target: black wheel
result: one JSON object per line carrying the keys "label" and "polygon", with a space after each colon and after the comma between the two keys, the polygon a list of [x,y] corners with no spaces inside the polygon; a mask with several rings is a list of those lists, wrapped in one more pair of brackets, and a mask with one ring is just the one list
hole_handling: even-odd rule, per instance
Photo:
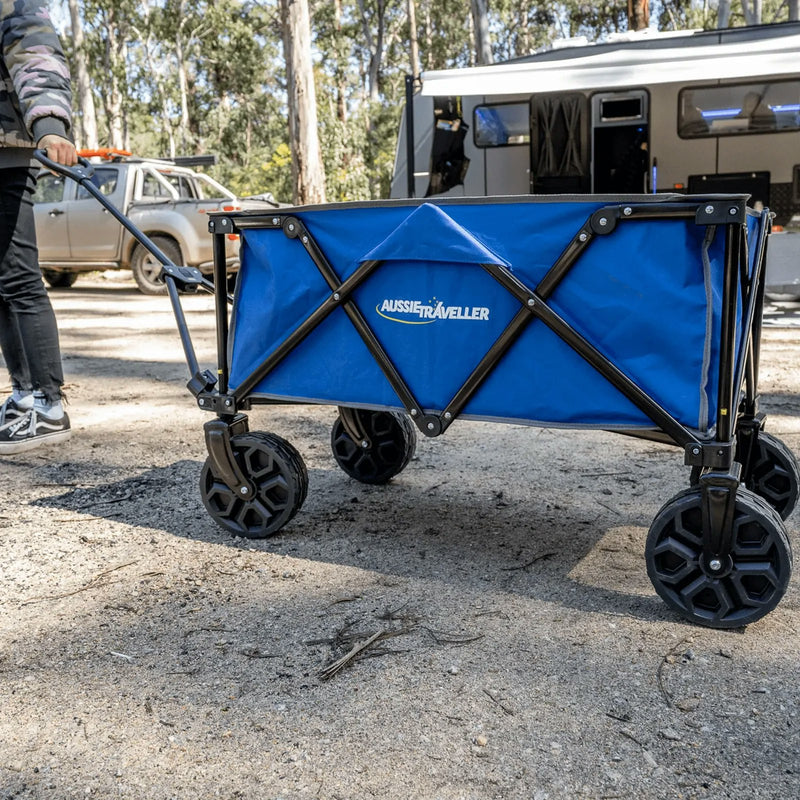
{"label": "black wheel", "polygon": [[208,512],[218,524],[233,535],[249,538],[264,538],[276,533],[292,519],[304,502],[308,487],[308,476],[302,457],[290,443],[277,435],[260,432],[250,432],[231,437],[231,445],[239,466],[255,486],[255,496],[248,499],[241,498],[215,474],[208,458],[201,473],[200,484],[202,500]]}
{"label": "black wheel", "polygon": [[742,476],[746,486],[769,503],[785,521],[796,507],[800,491],[800,472],[795,456],[783,442],[770,434],[762,431],[758,435],[758,441],[748,475]]}
{"label": "black wheel", "polygon": [[[742,481],[747,488],[765,500],[784,520],[788,518],[796,506],[800,495],[800,471],[796,458],[789,448],[780,440],[768,433],[760,430],[757,443],[748,472],[742,475]],[[698,485],[701,472],[700,467],[692,467],[690,482],[692,486]]]}
{"label": "black wheel", "polygon": [[717,574],[712,574],[704,563],[703,549],[702,497],[700,488],[688,489],[672,498],[658,513],[649,531],[645,552],[647,571],[655,589],[668,606],[693,622],[716,628],[735,628],[754,622],[775,608],[787,589],[792,569],[792,552],[783,523],[776,511],[757,495],[740,486],[736,496],[734,518],[734,542],[730,562]]}
{"label": "black wheel", "polygon": [[[142,244],[136,244],[131,259],[131,267],[134,279],[141,292],[148,295],[162,295],[167,293],[166,285],[160,279],[162,264]],[[152,236],[151,241],[175,264],[180,266],[182,258],[180,249],[174,240],[163,236]]]}
{"label": "black wheel", "polygon": [[69,288],[78,280],[78,273],[74,272],[66,272],[46,269],[42,269],[42,274],[48,285],[54,288]]}
{"label": "black wheel", "polygon": [[416,444],[416,432],[410,420],[403,414],[385,411],[372,411],[359,409],[354,412],[362,429],[369,438],[371,446],[366,449],[352,439],[345,429],[341,417],[337,417],[332,429],[331,444],[334,457],[343,471],[360,482],[370,484],[385,484],[406,467],[413,456]]}

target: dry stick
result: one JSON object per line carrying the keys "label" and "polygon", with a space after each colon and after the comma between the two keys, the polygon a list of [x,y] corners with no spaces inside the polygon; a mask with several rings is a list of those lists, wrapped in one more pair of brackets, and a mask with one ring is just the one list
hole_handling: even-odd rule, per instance
{"label": "dry stick", "polygon": [[507,571],[524,570],[528,568],[539,561],[548,559],[558,554],[555,552],[546,552],[535,557],[531,560],[522,565],[510,567],[500,568],[503,571]]}
{"label": "dry stick", "polygon": [[349,652],[339,659],[321,670],[319,674],[322,679],[328,679],[332,677],[336,674],[348,664],[352,662],[358,655],[387,633],[386,631],[379,631],[371,636],[363,642],[354,646]]}
{"label": "dry stick", "polygon": [[20,607],[40,601],[45,600],[50,600],[61,599],[72,596],[81,592],[97,586],[99,581],[105,576],[111,573],[132,565],[138,563],[138,561],[134,561],[123,564],[100,573],[89,581],[86,585],[73,591],[62,594],[49,596],[41,596],[32,598],[20,604]]}
{"label": "dry stick", "polygon": [[657,682],[660,690],[668,707],[672,707],[672,697],[665,687],[663,681],[663,666],[668,663],[667,659],[672,656],[676,655],[680,647],[690,641],[689,637],[685,637],[665,654],[660,662],[656,672]]}
{"label": "dry stick", "polygon": [[505,714],[512,716],[514,715],[514,711],[508,707],[499,699],[494,696],[488,689],[484,688],[482,691],[496,704],[498,705]]}

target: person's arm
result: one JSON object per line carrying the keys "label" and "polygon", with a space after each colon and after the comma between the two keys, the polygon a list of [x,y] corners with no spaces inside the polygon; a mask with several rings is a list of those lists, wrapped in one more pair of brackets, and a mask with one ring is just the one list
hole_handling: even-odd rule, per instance
{"label": "person's arm", "polygon": [[0,0],[0,35],[2,39],[2,56],[14,85],[25,125],[37,146],[45,149],[52,160],[71,166],[76,163],[75,149],[70,139],[71,120],[71,92],[69,71],[60,41],[51,21],[46,0]]}

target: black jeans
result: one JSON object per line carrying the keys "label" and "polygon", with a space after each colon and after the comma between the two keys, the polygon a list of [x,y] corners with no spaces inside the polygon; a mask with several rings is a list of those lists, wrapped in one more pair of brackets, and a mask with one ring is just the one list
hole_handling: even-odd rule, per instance
{"label": "black jeans", "polygon": [[41,391],[50,402],[60,399],[63,376],[56,318],[41,276],[38,261],[32,197],[35,186],[35,173],[26,167],[0,169],[0,346],[14,388]]}

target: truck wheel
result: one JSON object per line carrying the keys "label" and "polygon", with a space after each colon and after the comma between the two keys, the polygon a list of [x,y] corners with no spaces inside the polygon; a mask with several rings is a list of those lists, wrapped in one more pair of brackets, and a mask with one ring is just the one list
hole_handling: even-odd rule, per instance
{"label": "truck wheel", "polygon": [[75,283],[78,277],[78,273],[43,269],[42,274],[48,285],[54,288],[69,288]]}
{"label": "truck wheel", "polygon": [[[140,291],[148,295],[162,295],[167,293],[166,285],[160,279],[162,264],[142,244],[136,244],[131,260],[131,267],[134,278]],[[174,240],[160,236],[152,236],[151,241],[176,265],[180,265],[182,258],[180,250]]]}

